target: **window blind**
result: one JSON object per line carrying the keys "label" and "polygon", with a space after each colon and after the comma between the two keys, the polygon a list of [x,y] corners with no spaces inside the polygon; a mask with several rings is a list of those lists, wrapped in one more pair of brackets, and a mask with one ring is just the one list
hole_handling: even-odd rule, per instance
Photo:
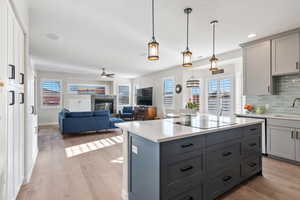
{"label": "window blind", "polygon": [[118,89],[118,99],[119,105],[129,105],[129,86],[119,86]]}
{"label": "window blind", "polygon": [[170,79],[165,79],[164,82],[163,101],[164,105],[168,106],[172,106],[173,105],[174,93],[174,80]]}
{"label": "window blind", "polygon": [[233,111],[232,94],[233,90],[232,79],[230,78],[222,78],[224,79],[220,79],[208,80],[208,112],[211,114],[217,114],[218,108],[222,106],[223,114],[226,115],[230,115]]}
{"label": "window blind", "polygon": [[198,111],[200,108],[200,88],[191,88],[192,98],[192,103],[196,104],[197,106]]}
{"label": "window blind", "polygon": [[41,81],[42,93],[42,105],[45,106],[60,106],[61,98],[61,90],[60,81],[43,81],[42,83]]}

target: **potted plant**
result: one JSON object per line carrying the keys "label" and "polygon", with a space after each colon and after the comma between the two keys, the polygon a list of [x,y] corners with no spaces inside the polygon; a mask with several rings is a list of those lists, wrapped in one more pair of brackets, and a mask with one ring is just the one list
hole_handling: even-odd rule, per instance
{"label": "potted plant", "polygon": [[189,114],[196,114],[198,106],[197,104],[193,103],[191,99],[189,99],[189,100],[186,104],[185,108],[186,108]]}

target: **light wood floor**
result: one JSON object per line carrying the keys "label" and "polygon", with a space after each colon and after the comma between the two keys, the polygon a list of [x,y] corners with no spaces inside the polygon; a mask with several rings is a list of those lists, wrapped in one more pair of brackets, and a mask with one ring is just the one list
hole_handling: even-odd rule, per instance
{"label": "light wood floor", "polygon": [[[93,134],[77,136],[70,136],[63,138],[56,127],[42,127],[39,133],[39,153],[37,163],[30,183],[23,187],[19,195],[18,200],[120,200],[122,173],[122,147],[119,132],[114,132]],[[258,177],[250,181],[221,198],[219,200],[300,200],[300,167],[270,159],[264,157],[263,164],[263,177]],[[77,145],[81,145],[79,149],[79,151]]]}

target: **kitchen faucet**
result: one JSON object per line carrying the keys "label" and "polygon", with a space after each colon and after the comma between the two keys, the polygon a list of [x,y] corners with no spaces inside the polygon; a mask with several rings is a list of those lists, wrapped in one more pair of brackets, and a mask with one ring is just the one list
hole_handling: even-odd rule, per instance
{"label": "kitchen faucet", "polygon": [[300,98],[295,98],[291,106],[293,108],[294,108],[297,101],[300,101]]}
{"label": "kitchen faucet", "polygon": [[217,115],[218,117],[222,116],[223,112],[223,95],[222,94],[218,97],[220,97],[220,104],[217,111]]}

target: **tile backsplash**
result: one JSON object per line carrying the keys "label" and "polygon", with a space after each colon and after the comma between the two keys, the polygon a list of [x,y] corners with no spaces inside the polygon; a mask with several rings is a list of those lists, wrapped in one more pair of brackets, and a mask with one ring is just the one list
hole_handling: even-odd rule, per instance
{"label": "tile backsplash", "polygon": [[274,91],[275,95],[267,96],[246,96],[246,103],[249,104],[253,104],[256,106],[264,106],[269,105],[269,108],[267,110],[268,113],[275,113],[296,114],[300,114],[300,104],[299,100],[296,104],[295,108],[291,108],[291,104],[292,104],[294,99],[298,97],[299,99],[300,97],[300,74],[296,74],[298,75],[291,75],[276,77],[274,79]]}

